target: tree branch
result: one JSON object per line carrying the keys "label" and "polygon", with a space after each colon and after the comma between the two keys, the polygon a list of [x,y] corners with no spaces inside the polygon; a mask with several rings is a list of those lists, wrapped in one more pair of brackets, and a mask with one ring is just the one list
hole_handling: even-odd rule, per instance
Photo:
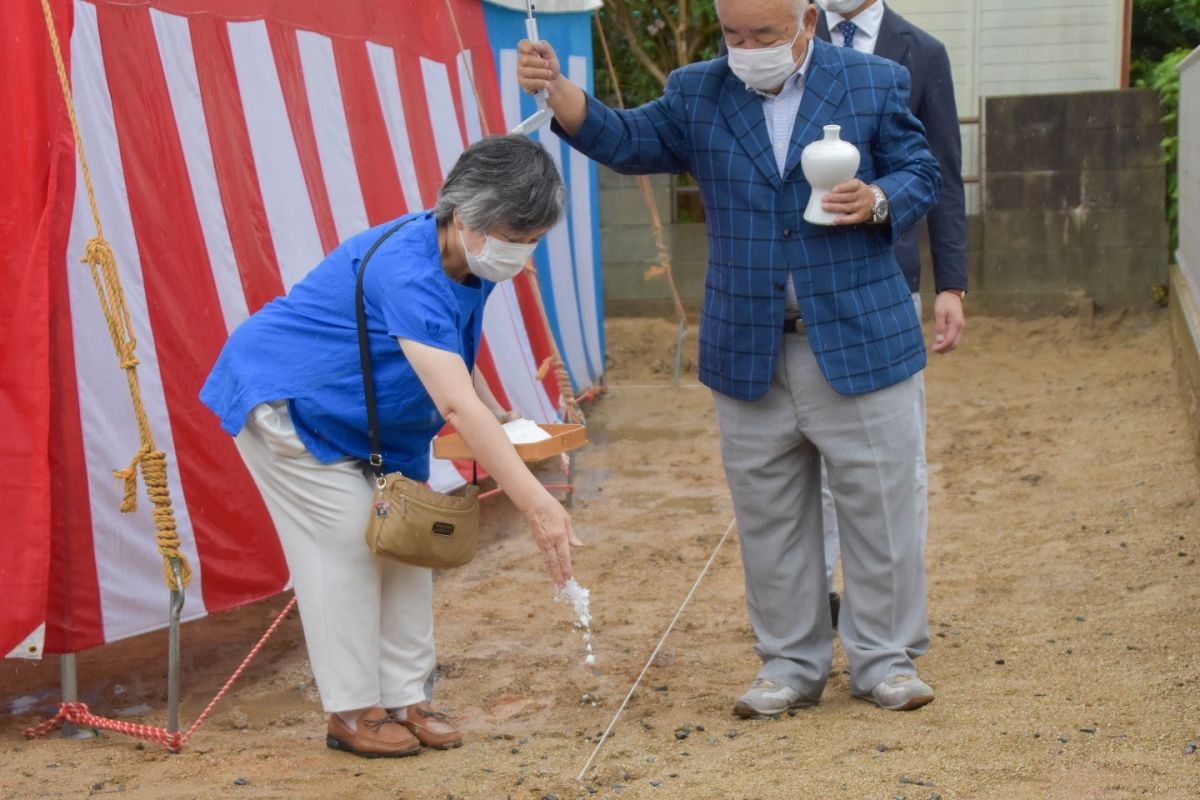
{"label": "tree branch", "polygon": [[636,59],[661,86],[665,86],[667,76],[663,70],[645,50],[641,45],[639,32],[629,13],[628,4],[623,0],[609,0],[609,6],[613,13],[613,21],[625,39],[624,44]]}
{"label": "tree branch", "polygon": [[720,22],[715,20],[698,27],[691,42],[689,44],[687,53],[688,63],[694,60],[699,50],[705,46],[713,43],[716,39],[721,30]]}
{"label": "tree branch", "polygon": [[678,24],[675,28],[675,47],[677,66],[683,66],[691,61],[688,56],[688,44],[687,37],[690,21],[688,11],[688,0],[678,0]]}

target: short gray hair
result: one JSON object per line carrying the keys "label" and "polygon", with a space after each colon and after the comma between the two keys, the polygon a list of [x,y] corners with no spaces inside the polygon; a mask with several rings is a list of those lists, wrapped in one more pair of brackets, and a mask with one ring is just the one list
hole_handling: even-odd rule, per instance
{"label": "short gray hair", "polygon": [[[801,19],[808,6],[812,4],[815,0],[792,0],[798,19]],[[719,0],[713,0],[713,6],[715,11],[719,14]]]}
{"label": "short gray hair", "polygon": [[484,137],[467,148],[460,156],[439,190],[435,214],[439,224],[447,224],[457,210],[464,225],[481,233],[503,227],[517,234],[552,228],[559,220],[565,210],[566,194],[562,179],[554,162],[542,146],[524,135],[509,134]]}

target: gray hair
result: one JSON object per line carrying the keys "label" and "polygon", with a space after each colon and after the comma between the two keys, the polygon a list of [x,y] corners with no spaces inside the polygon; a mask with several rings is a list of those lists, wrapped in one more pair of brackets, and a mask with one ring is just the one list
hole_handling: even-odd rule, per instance
{"label": "gray hair", "polygon": [[[803,15],[809,5],[810,5],[816,0],[792,0],[798,20],[802,20]],[[719,0],[713,0],[713,6],[715,11],[719,14]]]}
{"label": "gray hair", "polygon": [[462,153],[439,190],[435,214],[439,224],[447,224],[457,210],[464,225],[481,233],[504,228],[516,233],[526,233],[554,227],[564,213],[566,198],[565,188],[555,163],[542,146],[525,136],[508,134],[485,137],[470,146]]}

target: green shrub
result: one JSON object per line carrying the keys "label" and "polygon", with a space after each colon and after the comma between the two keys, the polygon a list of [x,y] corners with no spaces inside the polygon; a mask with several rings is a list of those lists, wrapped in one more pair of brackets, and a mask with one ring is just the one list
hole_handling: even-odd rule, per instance
{"label": "green shrub", "polygon": [[1169,53],[1159,62],[1147,70],[1146,77],[1138,83],[1154,89],[1159,94],[1163,110],[1162,122],[1165,132],[1162,147],[1163,157],[1167,172],[1167,194],[1166,199],[1167,215],[1170,228],[1170,252],[1174,254],[1178,241],[1178,209],[1179,199],[1178,160],[1179,146],[1178,119],[1180,95],[1180,77],[1178,69],[1180,63],[1190,52],[1190,48],[1180,48]]}

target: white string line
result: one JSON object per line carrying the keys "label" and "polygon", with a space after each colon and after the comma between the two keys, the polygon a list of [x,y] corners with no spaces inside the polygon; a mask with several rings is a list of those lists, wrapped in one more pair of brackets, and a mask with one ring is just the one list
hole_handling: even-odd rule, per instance
{"label": "white string line", "polygon": [[609,384],[606,389],[609,393],[620,390],[665,390],[705,388],[704,384],[698,383],[689,383],[674,387],[669,384]]}
{"label": "white string line", "polygon": [[710,567],[728,535],[735,525],[736,519],[732,519],[707,561],[650,656],[648,660],[635,681],[577,777],[577,782],[581,782],[590,765],[608,737],[641,681],[654,661],[663,645]]}

